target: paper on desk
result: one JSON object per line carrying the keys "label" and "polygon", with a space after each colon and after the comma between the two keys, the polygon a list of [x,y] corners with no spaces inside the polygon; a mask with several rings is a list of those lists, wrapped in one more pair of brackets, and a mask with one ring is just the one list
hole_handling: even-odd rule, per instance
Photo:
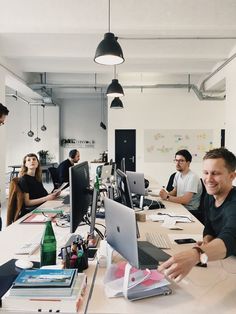
{"label": "paper on desk", "polygon": [[39,206],[37,209],[50,209],[54,208],[55,209],[60,207],[64,205],[62,201],[63,200],[50,200],[52,201],[48,201]]}
{"label": "paper on desk", "polygon": [[149,218],[153,221],[165,221],[165,220],[170,218],[174,220],[175,220],[175,222],[189,223],[192,222],[190,215],[178,215],[174,213],[167,213],[166,215],[164,214],[155,214],[149,215]]}
{"label": "paper on desk", "polygon": [[[182,234],[176,233],[177,234],[172,233],[170,234],[168,234],[169,240],[170,238],[171,243],[175,243],[174,239],[183,239],[192,238],[197,241],[202,241],[203,237],[202,234],[186,234],[180,233]],[[191,244],[193,245],[192,242]]]}

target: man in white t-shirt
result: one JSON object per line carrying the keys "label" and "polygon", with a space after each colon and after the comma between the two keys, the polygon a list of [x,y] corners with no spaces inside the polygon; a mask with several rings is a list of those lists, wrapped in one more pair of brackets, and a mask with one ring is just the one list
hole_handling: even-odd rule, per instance
{"label": "man in white t-shirt", "polygon": [[202,192],[202,184],[199,177],[195,173],[190,170],[190,164],[192,160],[192,156],[188,150],[183,149],[178,151],[175,155],[175,160],[177,173],[176,173],[173,184],[174,189],[168,193],[164,188],[160,192],[160,197],[164,200],[166,200],[184,205],[188,210],[193,211],[198,209]]}

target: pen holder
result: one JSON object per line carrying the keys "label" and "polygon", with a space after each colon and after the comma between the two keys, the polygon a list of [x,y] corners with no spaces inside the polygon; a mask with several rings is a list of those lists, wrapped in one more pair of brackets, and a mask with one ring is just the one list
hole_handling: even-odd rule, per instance
{"label": "pen holder", "polygon": [[65,268],[74,268],[78,269],[78,272],[83,272],[83,270],[88,268],[88,250],[86,246],[84,245],[73,243],[73,245],[72,246],[64,247],[61,249],[61,255],[63,262],[64,269]]}

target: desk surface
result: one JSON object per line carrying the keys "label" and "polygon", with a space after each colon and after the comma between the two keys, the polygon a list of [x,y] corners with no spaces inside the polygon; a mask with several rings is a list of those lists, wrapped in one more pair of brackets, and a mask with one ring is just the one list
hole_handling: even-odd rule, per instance
{"label": "desk surface", "polygon": [[[143,313],[157,312],[163,314],[203,313],[230,313],[235,313],[236,309],[236,258],[229,258],[223,261],[211,262],[210,261],[207,268],[195,267],[185,279],[179,284],[171,283],[173,294],[168,296],[159,296],[132,302],[122,298],[107,298],[105,294],[103,280],[105,272],[105,268],[99,268],[98,271],[91,301],[89,302],[88,313],[104,313]],[[161,227],[161,222],[154,222],[148,221],[144,223],[140,222],[139,227],[142,239],[146,231],[156,231],[157,233],[184,234],[202,234],[203,227],[197,220],[193,223],[178,224],[185,229],[181,231],[171,231]],[[186,214],[186,209],[180,205],[166,202],[166,211],[170,210],[180,214]],[[192,246],[191,244],[183,245],[173,244],[172,249],[166,252],[174,253]],[[149,211],[150,215],[156,211]]]}
{"label": "desk surface", "polygon": [[[37,236],[41,238],[45,227],[44,223],[31,224],[19,223],[27,216],[25,216],[20,219],[3,230],[5,231],[0,232],[0,246],[1,250],[0,259],[0,265],[4,263],[13,258],[18,259],[28,259],[32,261],[39,261],[39,250],[36,251],[34,255],[27,256],[19,255],[14,254],[21,245],[29,242]],[[88,301],[90,289],[91,288],[97,264],[96,261],[89,262],[89,268],[85,272],[88,278],[87,289],[80,311],[80,313],[84,313]],[[65,239],[69,232],[69,228],[61,228],[53,224],[53,227],[57,241],[57,246],[59,247],[63,244],[65,244]],[[63,204],[61,201],[49,201],[41,206],[47,208],[54,206],[55,208]],[[87,230],[81,230],[81,226],[79,231],[86,233]],[[22,311],[19,313],[23,313]]]}
{"label": "desk surface", "polygon": [[[195,267],[185,279],[179,284],[170,284],[174,294],[167,296],[154,297],[142,300],[131,302],[122,298],[114,298],[110,299],[106,297],[104,290],[103,280],[106,269],[99,267],[95,279],[93,291],[91,289],[96,267],[96,262],[90,263],[90,267],[86,272],[88,276],[88,287],[86,295],[81,311],[82,314],[88,305],[87,313],[95,314],[130,313],[146,313],[157,312],[163,314],[198,313],[209,314],[212,312],[219,314],[233,314],[236,310],[236,258],[231,257],[221,261],[213,262],[209,262],[207,268],[203,268]],[[0,260],[1,264],[12,258],[20,258],[14,254],[19,245],[27,242],[37,234],[41,235],[44,229],[44,224],[19,224],[20,220],[5,229],[0,235],[0,245],[1,249]],[[144,237],[145,231],[156,231],[157,233],[184,234],[201,234],[203,227],[199,222],[180,224],[185,230],[179,231],[172,231],[162,228],[160,222],[154,222],[148,221],[144,223],[139,223],[141,237]],[[187,211],[180,205],[166,202],[166,211],[172,211],[179,214],[183,214]],[[59,244],[64,236],[69,232],[68,228],[59,228],[54,226],[56,236]],[[173,244],[171,254],[193,245],[181,245]],[[30,260],[39,260],[39,254],[30,255]],[[92,291],[91,298],[88,294]],[[58,203],[53,205],[56,206],[61,205]],[[148,213],[153,214],[153,210]]]}

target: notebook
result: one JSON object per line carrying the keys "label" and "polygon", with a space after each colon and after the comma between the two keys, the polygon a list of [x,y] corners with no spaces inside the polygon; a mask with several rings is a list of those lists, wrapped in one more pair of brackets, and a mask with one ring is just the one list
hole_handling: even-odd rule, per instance
{"label": "notebook", "polygon": [[112,200],[105,198],[104,203],[105,211],[106,215],[105,217],[106,223],[107,241],[111,247],[124,257],[131,265],[137,268],[142,269],[148,268],[153,269],[157,268],[160,261],[165,261],[171,256],[150,243],[146,241],[138,241],[137,239],[135,211],[132,209]]}

